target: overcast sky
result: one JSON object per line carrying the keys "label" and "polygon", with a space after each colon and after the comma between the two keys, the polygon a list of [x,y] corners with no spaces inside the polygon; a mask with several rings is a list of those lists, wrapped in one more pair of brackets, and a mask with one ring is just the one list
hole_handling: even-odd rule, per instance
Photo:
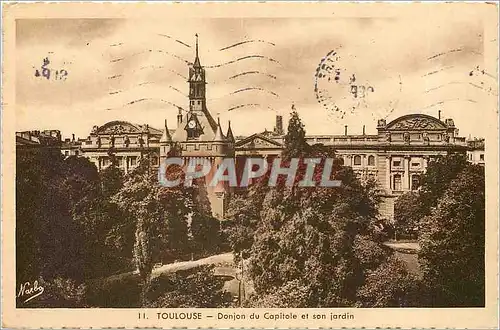
{"label": "overcast sky", "polygon": [[[437,116],[438,110],[442,110],[442,117],[452,117],[462,136],[480,136],[484,127],[481,116],[492,104],[496,73],[488,67],[485,75],[474,68],[484,69],[484,44],[493,40],[485,40],[482,22],[463,15],[444,21],[437,17],[411,20],[394,18],[263,18],[255,19],[241,18],[144,20],[130,19],[57,19],[17,20],[16,110],[17,130],[40,129],[60,129],[65,136],[87,137],[92,127],[113,120],[123,120],[162,128],[164,119],[174,128],[178,106],[188,109],[187,63],[194,60],[195,33],[199,33],[199,52],[202,65],[206,67],[208,107],[214,117],[220,116],[224,131],[230,119],[235,135],[246,135],[273,128],[276,113],[287,116],[293,103],[304,120],[308,134],[343,134],[344,125],[349,125],[349,133],[360,133],[364,124],[368,133],[376,133],[376,119],[386,116],[388,121],[409,113],[424,113]],[[333,66],[341,71],[341,84],[320,80],[320,87],[330,95],[329,102],[318,103],[314,89],[316,69],[324,57],[333,50],[336,54]],[[375,89],[362,100],[353,98],[347,87],[347,80],[354,73],[357,82]],[[50,60],[51,80],[34,76],[46,56]],[[65,69],[68,73],[66,80],[53,80],[57,69]],[[348,111],[343,117],[331,110],[334,105]]]}

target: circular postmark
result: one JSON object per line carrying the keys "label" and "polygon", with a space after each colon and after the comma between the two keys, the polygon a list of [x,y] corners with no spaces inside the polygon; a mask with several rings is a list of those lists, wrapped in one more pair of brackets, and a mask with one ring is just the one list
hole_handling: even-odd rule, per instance
{"label": "circular postmark", "polygon": [[321,60],[316,70],[314,82],[314,90],[317,101],[327,110],[329,115],[342,120],[349,115],[361,112],[374,118],[386,118],[397,106],[403,86],[400,74],[391,74],[389,70],[383,66],[371,67],[369,62],[364,61],[356,56],[351,56],[344,60],[337,51],[331,50]]}

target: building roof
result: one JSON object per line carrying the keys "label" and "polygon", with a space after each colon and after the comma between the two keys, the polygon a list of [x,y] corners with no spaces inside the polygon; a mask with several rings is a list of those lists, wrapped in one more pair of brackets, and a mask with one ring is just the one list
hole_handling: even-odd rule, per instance
{"label": "building roof", "polygon": [[[429,115],[421,114],[409,114],[397,118],[387,124],[384,128],[390,130],[444,130],[450,127],[444,122],[436,118]],[[380,123],[379,124],[379,128],[381,128]],[[447,118],[447,123],[449,120]]]}
{"label": "building roof", "polygon": [[125,121],[112,121],[108,122],[101,126],[94,126],[91,135],[110,135],[133,134],[148,133],[153,135],[157,135],[161,136],[163,133],[163,131],[150,126],[146,124],[141,125],[139,124],[135,124]]}
{"label": "building roof", "polygon": [[165,118],[165,129],[163,131],[162,138],[161,136],[160,142],[171,142],[172,140],[172,138],[169,130],[167,125],[167,121]]}

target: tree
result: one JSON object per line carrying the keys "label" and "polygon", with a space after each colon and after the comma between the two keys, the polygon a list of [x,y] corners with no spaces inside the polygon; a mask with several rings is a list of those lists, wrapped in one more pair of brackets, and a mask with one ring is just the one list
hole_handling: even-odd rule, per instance
{"label": "tree", "polygon": [[415,192],[410,192],[399,196],[395,203],[394,210],[394,225],[398,238],[401,235],[408,238],[416,238],[420,224],[420,219],[424,216],[426,211],[423,205],[419,194]]}
{"label": "tree", "polygon": [[307,143],[305,137],[305,133],[304,126],[297,112],[293,106],[292,109],[291,116],[289,121],[287,133],[284,138],[284,148],[282,156],[284,158],[291,158],[300,156],[307,148]]}
{"label": "tree", "polygon": [[118,192],[123,186],[124,180],[124,174],[122,170],[117,166],[116,162],[112,162],[111,165],[100,171],[100,177],[103,197],[108,198],[112,196]]}
{"label": "tree", "polygon": [[445,156],[440,156],[430,161],[425,173],[421,179],[421,190],[420,195],[422,207],[423,207],[424,215],[428,215],[433,207],[435,207],[441,197],[447,189],[451,181],[456,178],[459,173],[468,165],[465,155],[456,153],[452,153]]}
{"label": "tree", "polygon": [[421,176],[421,187],[418,192],[411,192],[401,195],[396,201],[394,211],[394,223],[396,234],[401,234],[407,237],[415,238],[417,235],[417,231],[421,226],[420,222],[422,218],[429,215],[434,207],[435,208],[438,202],[448,188],[451,181],[455,179],[460,172],[468,166],[466,158],[463,154],[451,153],[444,156],[440,156],[430,161],[425,173]]}
{"label": "tree", "polygon": [[158,197],[159,186],[155,181],[147,158],[142,158],[137,168],[133,170],[121,189],[113,196],[113,200],[123,212],[134,218],[136,222],[135,241],[133,253],[136,268],[139,272],[142,284],[141,296],[141,302],[145,305],[145,294],[148,290],[151,272],[153,267],[154,259],[154,255],[158,256],[162,243],[160,233],[166,224],[162,221],[163,211],[161,203]]}
{"label": "tree", "polygon": [[218,278],[213,275],[213,266],[201,266],[192,269],[180,270],[174,273],[164,274],[154,279],[148,292],[148,303],[147,307],[152,308],[215,308],[228,307],[231,300],[230,294],[223,290],[224,282],[221,278]]}
{"label": "tree", "polygon": [[[242,253],[250,259],[248,272],[253,281],[258,299],[250,303],[260,307],[290,306],[313,307],[353,306],[356,300],[356,291],[364,282],[365,273],[361,267],[355,251],[356,237],[361,234],[370,239],[372,232],[372,224],[377,213],[377,202],[376,187],[372,184],[363,185],[350,168],[342,166],[332,149],[321,145],[308,146],[304,137],[305,131],[296,111],[291,116],[285,144],[284,156],[281,160],[281,167],[291,166],[292,158],[298,158],[298,169],[291,186],[286,183],[286,177],[279,176],[275,187],[268,186],[270,175],[269,171],[250,187],[244,195],[232,203],[228,217],[234,221],[230,233],[230,240],[235,254]],[[333,159],[331,178],[341,181],[340,187],[325,187],[320,185],[327,159]],[[312,174],[313,187],[302,186],[299,184],[305,177],[308,165],[304,158],[316,158],[320,159]]]}
{"label": "tree", "polygon": [[353,247],[354,251],[355,261],[363,272],[367,273],[374,270],[387,260],[393,254],[391,250],[378,242],[373,241],[369,236],[357,235],[355,238]]}
{"label": "tree", "polygon": [[358,291],[358,296],[359,300],[357,305],[360,307],[369,307],[373,308],[388,307],[418,307],[420,298],[421,288],[420,282],[416,276],[408,272],[404,263],[395,257],[391,257],[377,268],[366,276],[366,282]]}
{"label": "tree", "polygon": [[268,293],[266,294],[252,295],[246,303],[245,307],[256,308],[305,308],[309,307],[309,302],[311,291],[310,285],[304,283],[299,280],[292,280],[277,288],[277,291]]}
{"label": "tree", "polygon": [[226,215],[228,226],[225,230],[227,234],[230,247],[234,254],[236,263],[240,261],[240,256],[247,259],[249,256],[250,250],[253,244],[255,232],[260,218],[260,207],[262,204],[261,196],[258,196],[250,194],[244,194],[238,195],[236,194],[231,197]]}
{"label": "tree", "polygon": [[192,238],[192,250],[203,254],[215,252],[222,246],[221,225],[220,221],[213,216],[212,213],[205,182],[205,178],[198,178],[195,181],[191,190],[192,193],[193,207],[191,216],[190,231]]}
{"label": "tree", "polygon": [[[354,240],[357,234],[369,235],[369,225],[376,213],[376,198],[370,195],[370,188],[362,185],[356,178],[352,170],[336,163],[334,167],[334,177],[343,183],[340,187],[319,187],[280,186],[268,190],[265,196],[251,250],[250,271],[257,294],[269,295],[292,282],[299,286],[301,291],[308,289],[308,300],[300,303],[312,307],[352,306],[356,298],[356,290],[363,282],[363,273],[355,261]],[[324,164],[319,164],[313,178],[319,181]],[[304,172],[304,167],[296,177],[296,183],[302,179]]]}
{"label": "tree", "polygon": [[[354,302],[356,289],[362,282],[362,272],[355,261],[354,240],[355,234],[366,230],[366,223],[355,208],[354,204],[339,196],[337,205],[333,199],[322,199],[318,194],[297,202],[286,198],[280,191],[270,191],[264,202],[260,223],[255,233],[255,239],[251,251],[250,272],[257,294],[269,295],[291,282],[300,283],[301,290],[308,289],[308,300],[302,303],[309,307],[351,306]],[[306,203],[310,205],[306,207],[297,207]],[[333,203],[329,208],[324,202]]]}
{"label": "tree", "polygon": [[145,217],[141,217],[137,219],[136,239],[134,246],[134,258],[141,280],[142,285],[141,296],[141,303],[145,306],[146,300],[145,296],[150,284],[150,278],[153,266],[153,247],[154,233],[152,229],[152,225],[146,215]]}
{"label": "tree", "polygon": [[190,225],[193,241],[193,250],[204,253],[210,252],[211,253],[219,251],[221,244],[220,221],[210,215],[204,214],[194,213],[191,222],[191,227]]}
{"label": "tree", "polygon": [[[151,271],[155,262],[171,262],[188,252],[188,216],[192,211],[192,192],[183,186],[169,187],[164,187],[159,184],[156,171],[152,170],[148,157],[144,157],[126,179],[122,187],[112,198],[113,202],[117,204],[121,211],[134,219],[136,224],[134,251],[134,260],[142,280],[142,302],[145,303],[145,294],[148,290]],[[172,179],[177,176],[183,176],[181,167],[170,166],[167,174]]]}
{"label": "tree", "polygon": [[441,307],[477,307],[484,306],[485,261],[484,257],[485,249],[485,185],[484,168],[477,165],[468,165],[451,182],[439,201],[436,208],[432,210],[431,214],[422,220],[419,242],[421,247],[419,258],[424,275],[424,281],[428,284],[431,295],[431,305]]}
{"label": "tree", "polygon": [[92,251],[86,243],[85,226],[79,217],[90,200],[94,199],[98,192],[98,178],[96,169],[88,160],[75,157],[70,157],[66,159],[59,153],[44,149],[39,149],[24,153],[19,153],[16,158],[16,245],[16,278],[18,282],[33,281],[41,276],[49,281],[57,277],[73,279],[79,283],[85,278],[93,275],[92,267],[88,267],[94,262]]}

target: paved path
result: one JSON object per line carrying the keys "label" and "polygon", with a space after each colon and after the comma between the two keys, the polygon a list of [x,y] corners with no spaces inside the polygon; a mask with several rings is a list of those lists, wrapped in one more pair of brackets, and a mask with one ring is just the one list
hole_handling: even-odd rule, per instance
{"label": "paved path", "polygon": [[184,270],[194,268],[202,265],[219,264],[223,263],[226,264],[233,264],[233,253],[225,253],[193,261],[189,261],[179,262],[169,264],[153,269],[152,273],[152,277],[156,277],[164,273],[175,272],[180,270]]}
{"label": "paved path", "polygon": [[405,242],[392,241],[383,243],[383,244],[394,250],[395,256],[401,260],[406,264],[408,271],[421,278],[424,276],[420,268],[418,257],[418,252],[420,249],[418,242]]}
{"label": "paved path", "polygon": [[420,250],[420,246],[419,246],[418,242],[401,242],[394,241],[390,242],[386,242],[383,244],[394,249],[398,249],[413,250],[417,251]]}
{"label": "paved path", "polygon": [[[153,269],[152,273],[152,277],[157,277],[164,273],[175,272],[180,270],[184,270],[194,268],[202,265],[219,264],[233,264],[233,253],[224,253],[192,261],[187,261],[177,262],[169,264],[163,265],[160,267]],[[132,271],[134,272],[129,272],[110,276],[105,279],[106,282],[112,282],[123,279],[127,277],[138,276],[138,271]]]}

